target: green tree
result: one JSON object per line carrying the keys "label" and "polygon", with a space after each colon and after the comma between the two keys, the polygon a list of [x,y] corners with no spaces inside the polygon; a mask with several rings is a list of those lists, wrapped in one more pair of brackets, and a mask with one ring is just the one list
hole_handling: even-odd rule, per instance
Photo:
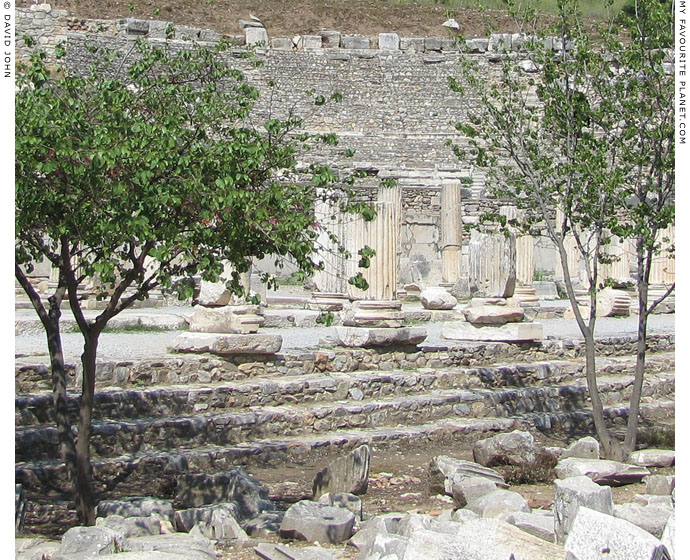
{"label": "green tree", "polygon": [[[93,64],[79,76],[47,69],[44,52],[36,52],[23,72],[18,73],[16,103],[16,211],[16,277],[26,291],[46,330],[52,366],[54,395],[61,453],[70,474],[81,523],[94,524],[96,500],[92,488],[89,442],[94,401],[96,359],[100,335],[110,319],[156,289],[177,292],[182,299],[192,295],[194,275],[216,282],[226,261],[237,271],[228,286],[240,294],[239,273],[247,271],[252,259],[274,254],[276,260],[289,259],[307,276],[319,266],[316,241],[322,225],[314,219],[314,198],[339,178],[326,166],[311,166],[307,179],[295,183],[297,156],[316,142],[337,143],[334,135],[297,135],[303,119],[290,114],[285,120],[272,119],[257,126],[250,114],[259,94],[228,61],[231,54],[223,43],[214,48],[153,46],[139,40],[125,53],[92,47]],[[81,362],[83,371],[77,437],[74,442],[66,406],[65,371],[60,334],[60,303],[66,297],[84,340]],[[56,292],[44,302],[27,278],[32,263],[46,258],[60,274]],[[97,278],[97,296],[106,306],[93,321],[86,317],[77,290],[87,278]],[[366,207],[347,196],[343,200],[345,210],[373,217]],[[355,283],[366,289],[360,274]],[[328,101],[317,97],[315,107]]]}
{"label": "green tree", "polygon": [[[546,236],[554,243],[562,264],[565,286],[577,323],[585,341],[587,385],[592,404],[595,429],[606,457],[622,459],[634,449],[644,368],[648,306],[647,291],[651,258],[658,249],[658,232],[673,221],[673,79],[665,74],[662,64],[674,14],[658,1],[645,2],[645,17],[626,18],[628,33],[616,28],[611,17],[594,38],[582,26],[577,0],[559,0],[559,16],[548,37],[537,30],[535,12],[529,6],[519,12],[512,0],[506,2],[523,29],[521,53],[503,54],[496,77],[469,55],[462,59],[460,79],[451,78],[451,87],[469,101],[463,119],[456,127],[466,138],[452,147],[459,159],[467,165],[487,167],[493,193],[524,210],[525,220],[511,224]],[[605,249],[612,235],[635,239],[637,246],[640,316],[637,372],[630,407],[627,437],[622,446],[608,430],[597,385],[594,336],[597,316],[597,291],[603,286],[599,264],[612,262]],[[573,279],[579,272],[569,270],[568,248],[576,250],[584,266],[584,285],[590,304],[580,308]],[[658,26],[665,30],[663,34],[653,29]]]}

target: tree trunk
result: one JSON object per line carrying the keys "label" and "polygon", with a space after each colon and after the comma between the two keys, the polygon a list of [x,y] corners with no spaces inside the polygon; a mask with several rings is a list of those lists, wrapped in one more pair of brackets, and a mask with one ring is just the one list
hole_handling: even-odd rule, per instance
{"label": "tree trunk", "polygon": [[638,298],[639,308],[636,365],[632,394],[630,400],[627,428],[623,448],[626,459],[635,449],[639,426],[639,410],[644,378],[644,374],[646,359],[647,327],[649,313],[648,308],[648,285],[649,267],[645,265],[645,260],[641,258],[639,263],[644,266],[638,272]]}
{"label": "tree trunk", "polygon": [[96,504],[92,484],[92,471],[90,459],[90,447],[91,425],[94,402],[96,359],[99,333],[87,333],[85,337],[84,351],[81,357],[83,373],[82,390],[80,405],[77,443],[76,447],[77,457],[77,485],[78,491],[77,514],[81,524],[89,526],[95,524],[95,508]]}
{"label": "tree trunk", "polygon": [[78,495],[77,482],[76,450],[68,408],[67,393],[67,376],[64,361],[59,322],[61,314],[60,307],[64,288],[60,288],[55,295],[49,298],[49,315],[51,327],[46,329],[47,339],[51,364],[53,398],[60,456],[65,463],[75,503]]}
{"label": "tree trunk", "polygon": [[595,354],[595,343],[593,331],[589,330],[583,333],[585,340],[586,377],[588,390],[592,405],[592,413],[597,437],[603,449],[603,455],[607,458],[614,459],[620,455],[618,442],[613,439],[606,425],[603,410],[603,406],[597,384]]}

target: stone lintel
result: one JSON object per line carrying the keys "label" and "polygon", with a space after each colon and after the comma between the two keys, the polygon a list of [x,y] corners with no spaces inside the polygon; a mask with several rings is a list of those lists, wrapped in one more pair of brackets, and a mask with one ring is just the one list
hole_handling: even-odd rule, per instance
{"label": "stone lintel", "polygon": [[342,346],[353,347],[374,347],[408,345],[415,345],[425,340],[427,336],[426,328],[420,327],[380,328],[350,327],[336,327],[335,337],[338,344]]}
{"label": "stone lintel", "polygon": [[216,334],[187,332],[180,335],[176,344],[172,349],[178,352],[187,353],[208,353],[222,356],[252,354],[264,355],[277,353],[282,345],[282,336],[274,334]]}
{"label": "stone lintel", "polygon": [[539,323],[510,323],[500,326],[486,326],[480,327],[474,326],[466,322],[459,322],[446,325],[442,330],[442,338],[452,340],[484,341],[511,342],[538,341],[542,339],[543,335],[543,326]]}

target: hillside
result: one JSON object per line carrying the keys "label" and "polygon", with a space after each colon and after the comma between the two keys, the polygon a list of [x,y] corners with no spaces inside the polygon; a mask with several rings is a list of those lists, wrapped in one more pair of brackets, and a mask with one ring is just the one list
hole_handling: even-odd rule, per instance
{"label": "hillside", "polygon": [[[237,35],[242,33],[238,20],[247,19],[250,13],[260,18],[272,36],[287,36],[316,33],[323,28],[338,30],[342,32],[375,35],[381,32],[396,32],[402,36],[442,36],[447,30],[440,25],[451,15],[460,23],[462,33],[467,37],[486,36],[489,22],[502,32],[517,32],[516,25],[506,12],[493,10],[482,13],[478,9],[460,8],[452,10],[446,5],[398,0],[145,0],[56,0],[50,4],[55,8],[66,9],[75,17],[111,19],[130,17],[171,21],[178,24],[213,29],[222,33]],[[21,0],[18,6],[30,6],[34,1]]]}

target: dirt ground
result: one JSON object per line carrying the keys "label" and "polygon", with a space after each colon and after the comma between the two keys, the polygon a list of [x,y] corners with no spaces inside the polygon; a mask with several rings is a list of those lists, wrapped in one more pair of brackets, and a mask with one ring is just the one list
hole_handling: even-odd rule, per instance
{"label": "dirt ground", "polygon": [[[429,462],[435,455],[448,455],[461,459],[472,460],[471,443],[456,444],[444,441],[415,444],[392,444],[382,448],[372,445],[372,454],[368,492],[361,497],[365,514],[375,515],[390,512],[413,512],[438,515],[444,510],[454,508],[451,497],[430,494],[427,475]],[[324,458],[311,458],[303,463],[296,462],[247,468],[248,472],[268,487],[270,498],[275,501],[279,509],[286,509],[291,504],[303,499],[311,499],[311,486],[315,475],[330,459]],[[27,526],[33,535],[41,535],[54,540],[76,523],[74,511],[68,510],[65,503],[55,502],[50,506],[43,505],[40,512],[30,504],[27,516]],[[517,491],[525,498],[532,509],[547,509],[553,504],[554,490],[552,479],[534,484],[511,484],[511,490]],[[257,558],[253,548],[257,541],[251,541],[242,545],[219,544],[217,550],[223,553],[222,560],[253,560]],[[635,494],[646,492],[643,483],[613,488],[614,503],[619,504],[633,501]],[[357,557],[354,548],[345,545],[333,546],[326,545],[340,558],[349,560]],[[540,445],[565,447],[568,442],[539,437],[535,440]],[[650,469],[659,474],[672,474],[674,469]],[[308,546],[307,543],[294,542],[291,546]],[[496,469],[505,475],[506,471],[498,466]],[[276,538],[274,542],[284,542]]]}
{"label": "dirt ground", "polygon": [[[447,7],[430,3],[402,2],[391,0],[284,0],[278,2],[271,0],[55,0],[49,3],[55,8],[66,9],[73,15],[80,18],[113,19],[130,17],[171,21],[177,24],[211,29],[230,35],[243,35],[238,20],[249,19],[250,14],[257,16],[265,25],[271,37],[318,33],[322,29],[334,29],[342,32],[374,36],[381,32],[395,32],[406,37],[441,36],[448,32],[441,24],[451,15],[461,24],[461,32],[467,37],[488,36],[487,27],[490,22],[503,32],[515,32],[517,28],[511,17],[505,12],[489,10],[485,14],[473,9],[463,9],[450,14]],[[20,0],[18,6],[30,6],[34,0]]]}

